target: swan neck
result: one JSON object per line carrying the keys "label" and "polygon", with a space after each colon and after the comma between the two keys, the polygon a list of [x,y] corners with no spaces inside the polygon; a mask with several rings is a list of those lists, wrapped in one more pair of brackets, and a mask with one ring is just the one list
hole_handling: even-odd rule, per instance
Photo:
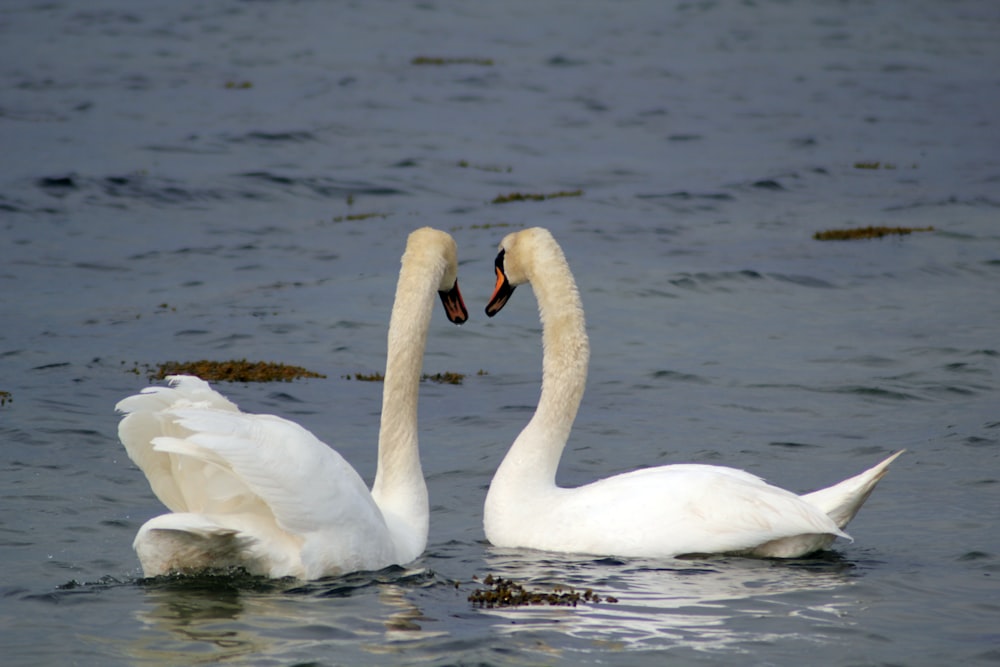
{"label": "swan neck", "polygon": [[528,265],[530,282],[537,300],[543,331],[543,375],[541,393],[534,416],[516,440],[508,457],[524,480],[554,486],[558,464],[574,423],[585,388],[589,359],[589,344],[582,305],[576,284],[561,250],[555,247],[543,248]]}
{"label": "swan neck", "polygon": [[386,367],[384,380],[377,469],[372,494],[391,529],[415,531],[414,541],[419,541],[421,551],[427,535],[428,507],[427,491],[420,462],[417,428],[419,383],[429,326],[437,294],[437,287],[444,272],[444,260],[429,253],[414,253],[409,248],[404,255],[389,325]]}

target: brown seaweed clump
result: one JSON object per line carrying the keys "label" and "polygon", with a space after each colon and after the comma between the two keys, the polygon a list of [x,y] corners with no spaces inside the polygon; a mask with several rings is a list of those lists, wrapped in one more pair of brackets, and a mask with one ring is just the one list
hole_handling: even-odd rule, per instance
{"label": "brown seaweed clump", "polygon": [[[366,382],[380,382],[384,381],[384,375],[378,371],[370,374],[354,373],[353,379]],[[342,376],[346,379],[352,379],[352,375]]]}
{"label": "brown seaweed clump", "polygon": [[462,384],[464,378],[464,374],[448,371],[443,373],[425,374],[421,376],[422,381],[429,381],[441,384],[447,384],[458,385]]}
{"label": "brown seaweed clump", "polygon": [[861,169],[876,170],[881,168],[891,170],[897,167],[891,163],[883,163],[879,161],[858,161],[853,164],[855,169]]}
{"label": "brown seaweed clump", "polygon": [[555,586],[552,592],[542,592],[529,590],[511,580],[489,574],[483,579],[483,583],[490,588],[475,590],[467,599],[474,605],[483,608],[529,606],[576,606],[582,603],[617,603],[617,599],[611,596],[602,598],[590,589],[586,589],[581,593],[571,588],[567,590],[559,586]]}
{"label": "brown seaweed clump", "polygon": [[416,56],[411,61],[411,65],[424,66],[468,65],[489,66],[493,66],[494,62],[492,58],[475,57],[446,57]]}
{"label": "brown seaweed clump", "polygon": [[332,218],[332,221],[336,223],[348,221],[359,221],[377,218],[384,219],[388,217],[388,214],[370,212],[368,213],[351,214],[340,216],[336,216]]}
{"label": "brown seaweed clump", "polygon": [[0,391],[0,406],[7,405],[5,404],[13,400],[11,393],[6,391]]}
{"label": "brown seaweed clump", "polygon": [[[448,371],[443,373],[429,374],[424,373],[421,377],[421,381],[429,381],[441,384],[450,384],[457,385],[462,384],[464,378],[464,374]],[[384,381],[384,374],[377,372],[369,374],[355,373],[352,378],[359,381],[376,382],[380,382]],[[353,376],[347,375],[344,379],[351,379]]]}
{"label": "brown seaweed clump", "polygon": [[524,201],[541,201],[555,198],[566,197],[579,197],[583,195],[583,191],[579,189],[570,191],[562,191],[546,194],[513,192],[506,195],[499,195],[490,203],[497,204]]}
{"label": "brown seaweed clump", "polygon": [[851,240],[880,238],[891,235],[903,236],[915,232],[929,232],[935,230],[932,226],[921,228],[874,226],[870,226],[862,228],[831,230],[816,232],[813,236],[814,240],[827,241]]}
{"label": "brown seaweed clump", "polygon": [[279,381],[288,382],[300,378],[325,378],[325,375],[308,370],[303,367],[273,362],[252,362],[243,360],[218,361],[204,360],[188,362],[169,361],[158,365],[151,372],[150,379],[162,380],[171,375],[193,375],[207,381],[246,382],[272,382]]}

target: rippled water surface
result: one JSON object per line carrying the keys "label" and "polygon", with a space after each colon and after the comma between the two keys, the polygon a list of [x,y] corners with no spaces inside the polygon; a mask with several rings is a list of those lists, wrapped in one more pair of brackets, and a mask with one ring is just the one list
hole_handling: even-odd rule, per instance
{"label": "rippled water surface", "polygon": [[[982,664],[1000,662],[1000,342],[1000,7],[992,1],[666,3],[526,2],[12,2],[0,6],[0,371],[2,467],[0,641],[4,664],[665,664],[907,664]],[[404,567],[311,583],[230,578],[143,581],[130,543],[139,525],[163,510],[116,440],[115,402],[146,385],[146,368],[168,360],[257,359],[300,364],[328,377],[285,384],[220,385],[246,411],[279,413],[309,427],[372,479],[381,386],[344,378],[383,369],[388,313],[406,233],[422,224],[448,229],[459,241],[462,289],[474,318],[459,330],[438,316],[432,325],[424,371],[464,373],[463,385],[423,384],[420,409],[422,455],[432,501],[430,544],[423,558]],[[590,558],[494,549],[482,538],[482,502],[493,470],[535,406],[540,378],[539,326],[533,296],[524,287],[495,321],[480,314],[492,287],[495,245],[506,232],[531,224],[549,227],[563,245],[581,287],[593,352],[588,390],[558,477],[567,486],[639,466],[690,460],[739,466],[795,491],[809,491],[856,473],[898,448],[907,448],[850,528],[856,540],[818,557],[787,562],[728,559],[651,561]],[[490,572],[538,589],[572,587],[619,600],[568,607],[482,609],[467,600]],[[934,229],[875,241],[818,242],[815,231],[872,225]],[[498,204],[497,195],[575,193],[580,195]]]}

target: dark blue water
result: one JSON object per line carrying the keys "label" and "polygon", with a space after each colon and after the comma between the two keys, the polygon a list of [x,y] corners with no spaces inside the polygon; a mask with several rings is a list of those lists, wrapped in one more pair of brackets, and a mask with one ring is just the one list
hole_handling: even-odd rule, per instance
{"label": "dark blue water", "polygon": [[[986,664],[1000,661],[1000,379],[1000,9],[992,2],[529,3],[109,2],[6,2],[0,11],[0,365],[2,467],[0,644],[5,664],[664,664],[876,664]],[[307,584],[237,578],[144,582],[130,544],[139,525],[163,510],[116,440],[115,402],[146,385],[145,367],[171,360],[250,358],[298,364],[326,374],[327,379],[219,387],[246,410],[293,417],[339,450],[370,481],[382,387],[344,378],[383,369],[386,324],[405,236],[421,224],[449,230],[460,244],[462,289],[474,318],[459,330],[440,318],[433,322],[424,371],[464,373],[463,385],[422,385],[419,428],[432,505],[430,544],[424,557],[406,567]],[[907,447],[833,553],[789,563],[733,559],[658,561],[600,559],[492,549],[483,540],[480,509],[491,474],[533,409],[540,380],[539,328],[533,297],[525,287],[495,321],[478,315],[492,288],[495,245],[511,229],[548,226],[562,243],[580,285],[593,352],[587,393],[560,471],[559,482],[573,485],[639,466],[682,461],[733,464],[795,491],[809,491],[857,473],[893,450]],[[480,609],[467,600],[491,572],[539,589],[571,585],[620,600],[574,607]],[[935,231],[860,242],[815,242],[816,230],[870,225],[933,227]],[[580,196],[493,205],[498,194],[577,191]],[[451,59],[441,64],[413,64],[416,57]]]}

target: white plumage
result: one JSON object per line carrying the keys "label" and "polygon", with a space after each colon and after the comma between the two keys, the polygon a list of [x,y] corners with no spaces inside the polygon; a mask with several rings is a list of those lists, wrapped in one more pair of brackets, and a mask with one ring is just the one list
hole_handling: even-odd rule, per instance
{"label": "white plumage", "polygon": [[254,574],[311,579],[412,561],[425,549],[428,525],[428,497],[420,464],[416,430],[419,377],[435,293],[440,293],[448,318],[459,324],[468,317],[457,286],[457,258],[454,240],[443,232],[426,228],[411,233],[403,259],[390,326],[377,473],[372,492],[344,458],[300,425],[277,416],[247,414],[200,379],[188,376],[171,376],[169,386],[150,387],[121,401],[116,408],[124,414],[118,434],[130,457],[145,474],[154,493],[172,513],[152,518],[141,527],[133,543],[146,575],[241,567]]}
{"label": "white plumage", "polygon": [[574,489],[556,486],[555,473],[583,395],[590,351],[578,290],[561,249],[548,231],[537,227],[510,234],[502,241],[496,263],[497,285],[486,311],[491,317],[503,307],[517,284],[530,283],[535,293],[543,328],[543,385],[536,412],[510,448],[491,482],[484,507],[484,529],[490,542],[498,546],[607,555],[649,557],[728,553],[767,557],[798,557],[828,547],[838,537],[850,539],[844,530],[900,451],[870,469],[831,487],[801,496],[771,485],[747,472],[727,467],[692,464],[670,465],[627,472]]}

